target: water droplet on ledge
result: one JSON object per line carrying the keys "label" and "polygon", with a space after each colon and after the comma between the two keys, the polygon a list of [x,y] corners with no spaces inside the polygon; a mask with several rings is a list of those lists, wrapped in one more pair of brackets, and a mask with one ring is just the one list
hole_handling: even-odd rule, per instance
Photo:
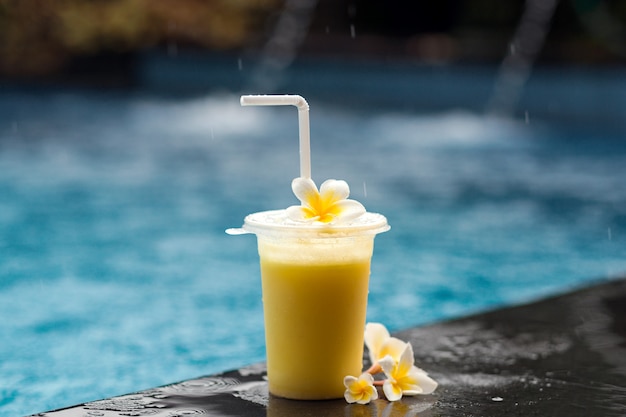
{"label": "water droplet on ledge", "polygon": [[199,409],[181,409],[170,412],[167,416],[168,417],[184,417],[197,415],[206,414],[206,411]]}
{"label": "water droplet on ledge", "polygon": [[236,378],[222,377],[207,377],[193,380],[190,380],[175,384],[163,387],[161,391],[167,394],[189,396],[203,396],[228,392],[234,391],[232,390],[241,383]]}

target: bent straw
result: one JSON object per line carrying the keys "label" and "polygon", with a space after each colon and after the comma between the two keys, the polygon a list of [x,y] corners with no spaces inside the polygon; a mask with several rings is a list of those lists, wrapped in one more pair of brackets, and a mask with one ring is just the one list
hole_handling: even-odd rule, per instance
{"label": "bent straw", "polygon": [[292,105],[298,107],[299,135],[300,171],[300,176],[304,178],[311,178],[310,147],[309,105],[304,98],[298,95],[243,95],[240,100],[241,106],[262,106],[285,105]]}

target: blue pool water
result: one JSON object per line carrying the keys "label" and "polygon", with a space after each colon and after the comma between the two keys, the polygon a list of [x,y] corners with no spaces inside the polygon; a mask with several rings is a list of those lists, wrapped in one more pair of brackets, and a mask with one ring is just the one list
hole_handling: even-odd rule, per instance
{"label": "blue pool water", "polygon": [[[143,92],[110,93],[12,90],[0,98],[0,416],[25,415],[229,369],[264,360],[262,311],[255,239],[251,236],[228,237],[223,229],[239,226],[248,212],[285,207],[297,203],[290,190],[290,180],[298,174],[297,120],[294,108],[241,108],[233,95],[166,97]],[[377,237],[367,318],[385,323],[394,330],[533,299],[626,273],[626,144],[623,126],[587,126],[539,119],[504,121],[459,111],[413,112],[341,106],[312,98],[311,105],[313,177],[319,182],[331,177],[348,180],[353,197],[388,218],[393,230]]]}

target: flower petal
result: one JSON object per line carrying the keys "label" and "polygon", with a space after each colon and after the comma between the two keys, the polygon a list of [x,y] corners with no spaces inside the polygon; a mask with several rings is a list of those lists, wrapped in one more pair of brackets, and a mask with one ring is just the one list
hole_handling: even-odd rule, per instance
{"label": "flower petal", "polygon": [[417,384],[411,384],[405,383],[400,386],[400,390],[401,389],[404,396],[414,396],[422,394],[423,392],[422,388]]}
{"label": "flower petal", "polygon": [[357,201],[348,199],[339,201],[333,204],[331,208],[332,212],[336,213],[337,219],[343,222],[347,222],[357,218],[365,213],[366,211],[365,207],[361,203]]}
{"label": "flower petal", "polygon": [[355,383],[355,382],[359,379],[353,376],[349,375],[344,377],[343,383],[346,388],[350,388],[351,385]]}
{"label": "flower petal", "polygon": [[383,344],[390,336],[388,331],[385,326],[379,323],[367,323],[365,327],[364,338],[365,344],[368,350],[371,362],[374,364],[384,355],[379,355],[379,353]]}
{"label": "flower petal", "polygon": [[309,207],[315,206],[319,198],[319,193],[315,184],[313,180],[309,178],[299,177],[292,180],[292,191],[301,202],[305,205]]}
{"label": "flower petal", "polygon": [[397,362],[399,361],[402,354],[406,348],[407,343],[397,338],[393,337],[390,337],[386,340],[385,340],[379,350],[378,356],[379,359],[384,356],[389,355]]}
{"label": "flower petal", "polygon": [[286,214],[288,218],[294,221],[301,222],[312,222],[318,219],[320,217],[315,215],[313,211],[307,207],[301,206],[291,206],[286,209]]}
{"label": "flower petal", "polygon": [[401,355],[397,365],[396,374],[394,377],[398,378],[406,376],[410,373],[414,366],[414,356],[412,346],[410,342],[406,344],[406,345],[404,350]]}
{"label": "flower petal", "polygon": [[319,194],[324,201],[331,202],[343,200],[348,198],[349,194],[349,187],[346,181],[330,179],[323,182],[320,188]]}
{"label": "flower petal", "polygon": [[390,401],[396,401],[401,399],[403,392],[401,388],[397,385],[393,379],[387,379],[383,385],[383,391],[386,397]]}
{"label": "flower petal", "polygon": [[417,373],[413,376],[417,381],[418,385],[420,386],[421,390],[420,394],[431,394],[438,387],[438,383],[433,379],[429,377],[427,373],[416,367],[414,367],[416,370],[412,371]]}
{"label": "flower petal", "polygon": [[394,358],[389,355],[388,355],[383,358],[378,361],[378,362],[386,376],[389,378],[393,378],[394,373],[397,365],[395,360],[394,359]]}
{"label": "flower petal", "polygon": [[358,401],[359,399],[358,397],[354,395],[353,390],[351,389],[357,382],[357,378],[353,376],[346,376],[343,381],[345,388],[346,386],[346,391],[344,392],[344,396],[345,400],[349,403],[354,403]]}

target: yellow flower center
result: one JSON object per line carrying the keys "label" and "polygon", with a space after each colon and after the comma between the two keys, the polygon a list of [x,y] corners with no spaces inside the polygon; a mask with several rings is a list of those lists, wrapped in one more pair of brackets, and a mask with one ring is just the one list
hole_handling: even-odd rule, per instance
{"label": "yellow flower center", "polygon": [[306,203],[310,206],[304,208],[308,219],[315,218],[319,221],[324,223],[328,223],[334,220],[341,212],[341,206],[337,205],[335,200],[331,196],[324,198],[319,194],[313,197]]}

